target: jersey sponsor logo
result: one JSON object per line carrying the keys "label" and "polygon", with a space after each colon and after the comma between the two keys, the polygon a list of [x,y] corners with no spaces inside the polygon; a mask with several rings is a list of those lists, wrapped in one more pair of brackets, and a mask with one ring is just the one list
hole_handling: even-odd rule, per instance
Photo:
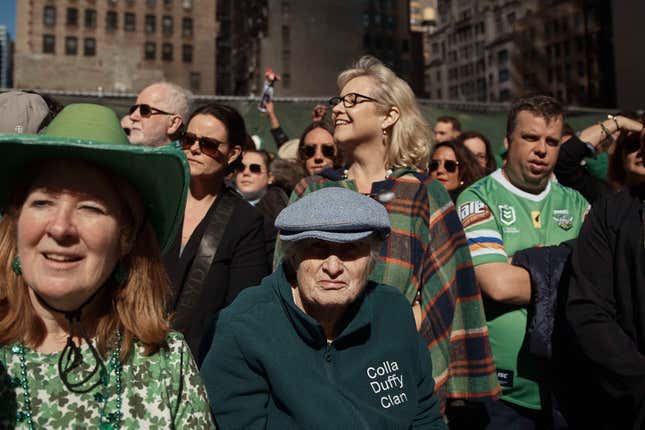
{"label": "jersey sponsor logo", "polygon": [[500,220],[503,224],[508,225],[513,225],[516,221],[516,213],[514,207],[507,205],[498,205]]}
{"label": "jersey sponsor logo", "polygon": [[462,204],[459,208],[459,217],[464,228],[490,220],[492,215],[488,207],[482,201],[475,201]]}
{"label": "jersey sponsor logo", "polygon": [[531,218],[534,228],[538,229],[542,229],[541,228],[540,211],[531,211]]}
{"label": "jersey sponsor logo", "polygon": [[573,226],[573,222],[574,218],[573,216],[569,214],[569,211],[565,209],[566,210],[553,210],[553,220],[557,223],[559,227],[566,231],[570,230]]}

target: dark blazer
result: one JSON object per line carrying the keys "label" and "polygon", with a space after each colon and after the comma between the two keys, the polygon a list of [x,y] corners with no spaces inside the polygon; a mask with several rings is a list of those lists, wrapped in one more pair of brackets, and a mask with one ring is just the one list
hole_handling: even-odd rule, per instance
{"label": "dark blazer", "polygon": [[[183,333],[198,365],[203,357],[199,353],[199,347],[218,311],[230,304],[242,289],[259,284],[263,277],[270,273],[265,254],[263,215],[240,197],[236,202],[231,217],[199,294],[196,306],[190,311],[190,315],[175,315],[173,328]],[[216,199],[202,221],[197,227],[180,255],[181,235],[179,234],[167,253],[163,257],[163,262],[169,275],[173,291],[173,300],[170,305],[171,311],[175,311],[181,291],[184,287],[192,264],[210,219],[216,213],[220,199]]]}

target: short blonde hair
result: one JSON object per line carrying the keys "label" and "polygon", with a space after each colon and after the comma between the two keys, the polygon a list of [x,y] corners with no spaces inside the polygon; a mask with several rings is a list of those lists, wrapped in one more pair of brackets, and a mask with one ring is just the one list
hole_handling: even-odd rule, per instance
{"label": "short blonde hair", "polygon": [[342,72],[337,79],[338,86],[340,91],[352,79],[363,76],[371,78],[374,82],[374,91],[370,96],[378,100],[384,111],[395,105],[400,111],[400,116],[387,137],[387,150],[386,161],[387,167],[392,169],[404,167],[413,168],[423,172],[427,171],[430,151],[431,134],[429,126],[423,117],[413,92],[408,84],[376,58],[371,56],[363,56],[349,69]]}

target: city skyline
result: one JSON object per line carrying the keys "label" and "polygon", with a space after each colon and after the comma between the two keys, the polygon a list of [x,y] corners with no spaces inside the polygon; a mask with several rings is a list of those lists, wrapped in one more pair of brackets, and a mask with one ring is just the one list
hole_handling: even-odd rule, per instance
{"label": "city skyline", "polygon": [[16,8],[16,0],[3,0],[0,4],[0,25],[6,26],[9,33],[12,39],[16,38],[15,37],[15,30]]}

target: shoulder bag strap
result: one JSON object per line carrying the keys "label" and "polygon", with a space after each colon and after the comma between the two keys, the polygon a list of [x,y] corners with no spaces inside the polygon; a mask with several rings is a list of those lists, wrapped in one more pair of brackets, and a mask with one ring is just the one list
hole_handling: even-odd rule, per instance
{"label": "shoulder bag strap", "polygon": [[175,310],[176,319],[174,327],[186,327],[194,312],[194,308],[199,299],[201,291],[229,221],[236,204],[241,198],[232,190],[226,188],[215,211],[208,224],[190,268],[183,287],[180,291]]}

